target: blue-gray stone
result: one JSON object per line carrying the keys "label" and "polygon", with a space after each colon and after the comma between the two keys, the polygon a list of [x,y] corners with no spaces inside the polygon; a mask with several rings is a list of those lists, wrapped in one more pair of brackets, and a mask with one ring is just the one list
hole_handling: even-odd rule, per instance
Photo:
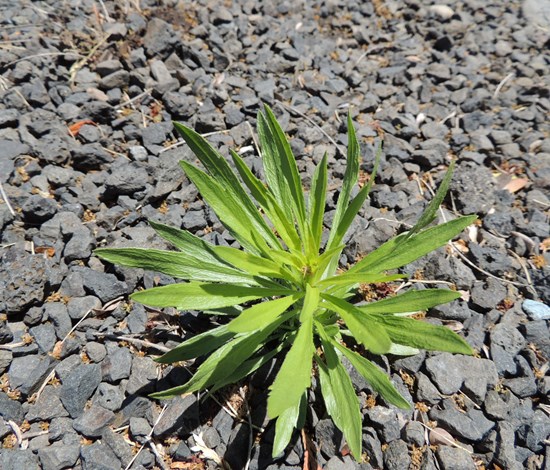
{"label": "blue-gray stone", "polygon": [[101,367],[97,364],[82,364],[67,375],[63,381],[60,393],[60,399],[72,418],[82,415],[86,402],[92,395],[101,381]]}
{"label": "blue-gray stone", "polygon": [[38,450],[38,456],[43,470],[58,470],[73,467],[78,459],[80,454],[80,446],[77,444],[71,444],[67,445],[63,444],[54,445]]}
{"label": "blue-gray stone", "polygon": [[40,470],[38,458],[32,451],[28,449],[24,450],[20,449],[0,449],[0,468],[3,470]]}
{"label": "blue-gray stone", "polygon": [[523,301],[522,307],[523,311],[533,320],[546,320],[550,319],[550,306],[540,302],[528,299]]}
{"label": "blue-gray stone", "polygon": [[82,446],[80,454],[83,470],[109,470],[118,469],[121,467],[121,463],[109,446],[97,442],[88,446]]}

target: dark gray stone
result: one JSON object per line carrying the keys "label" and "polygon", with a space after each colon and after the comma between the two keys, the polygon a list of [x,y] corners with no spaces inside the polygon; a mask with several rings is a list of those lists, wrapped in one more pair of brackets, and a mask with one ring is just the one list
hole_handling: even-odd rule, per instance
{"label": "dark gray stone", "polygon": [[8,372],[10,387],[18,390],[24,395],[29,395],[35,392],[49,373],[53,369],[54,365],[48,356],[29,355],[14,358]]}
{"label": "dark gray stone", "polygon": [[334,423],[331,419],[321,419],[315,427],[315,439],[324,454],[329,458],[339,453],[342,443],[342,434],[336,427]]}
{"label": "dark gray stone", "polygon": [[23,420],[24,414],[21,403],[15,400],[10,399],[6,393],[0,391],[0,414],[6,421],[11,420],[17,423],[21,423]]}
{"label": "dark gray stone", "polygon": [[535,410],[533,417],[530,421],[519,428],[517,432],[517,436],[520,444],[524,445],[534,452],[539,452],[543,449],[545,445],[544,441],[547,440],[550,433],[550,417],[541,410]]}
{"label": "dark gray stone", "polygon": [[81,171],[96,170],[100,169],[104,165],[113,162],[113,156],[108,152],[98,143],[91,143],[77,147],[72,150],[73,168]]}
{"label": "dark gray stone", "polygon": [[130,195],[136,192],[144,189],[149,178],[147,170],[138,162],[131,162],[127,164],[117,167],[107,178],[105,182],[105,189],[108,194],[114,194],[118,195],[122,194],[126,195]]}
{"label": "dark gray stone", "polygon": [[401,428],[397,416],[396,411],[382,406],[375,406],[367,411],[366,415],[368,419],[367,423],[377,430],[381,442],[390,442],[399,438],[400,436]]}
{"label": "dark gray stone", "polygon": [[67,263],[77,260],[87,260],[91,255],[93,248],[95,248],[95,241],[89,230],[83,228],[73,234],[71,238],[64,247],[63,255]]}
{"label": "dark gray stone", "polygon": [[122,379],[130,377],[130,372],[132,365],[132,355],[128,349],[124,348],[119,348],[109,353],[103,361],[101,365],[103,379],[110,383],[117,382]]}
{"label": "dark gray stone", "polygon": [[50,421],[55,418],[68,416],[68,414],[60,400],[60,387],[46,386],[35,403],[29,407],[29,409],[25,417],[29,422],[40,421]]}
{"label": "dark gray stone", "polygon": [[490,346],[491,356],[499,374],[516,374],[517,370],[517,366],[514,360],[516,356],[526,345],[526,341],[519,331],[512,325],[504,323],[500,323],[494,327],[490,334],[491,343]]}
{"label": "dark gray stone", "polygon": [[0,467],[3,470],[19,470],[23,469],[28,470],[40,470],[40,467],[38,457],[34,454],[32,450],[26,449],[27,450],[17,449],[0,449]]}
{"label": "dark gray stone", "polygon": [[98,387],[96,392],[93,398],[94,402],[106,409],[112,411],[118,411],[122,405],[125,397],[123,392],[120,387],[105,383],[102,382]]}
{"label": "dark gray stone", "polygon": [[72,323],[66,305],[61,302],[51,302],[44,305],[44,317],[52,322],[58,339],[63,340],[68,334],[72,328]]}
{"label": "dark gray stone", "polygon": [[111,470],[121,468],[121,463],[109,446],[96,442],[87,446],[82,446],[80,452],[80,456],[83,470]]}
{"label": "dark gray stone", "polygon": [[58,206],[55,200],[37,195],[31,195],[22,207],[22,212],[26,221],[33,223],[40,223],[45,221],[54,216],[58,209]]}
{"label": "dark gray stone", "polygon": [[114,299],[127,293],[127,287],[126,283],[118,280],[115,275],[107,273],[102,273],[86,267],[80,267],[74,270],[81,274],[83,279],[85,289],[88,293],[97,297],[104,303]]}
{"label": "dark gray stone", "polygon": [[42,470],[58,470],[68,468],[72,468],[76,463],[80,455],[80,446],[76,444],[70,445],[62,445],[53,445],[47,448],[41,449],[38,450],[37,454],[40,460]]}
{"label": "dark gray stone", "polygon": [[152,391],[157,377],[157,365],[151,358],[135,356],[132,362],[132,367],[129,379],[126,387],[126,391],[128,394],[141,393]]}
{"label": "dark gray stone", "polygon": [[86,296],[84,297],[78,297],[70,299],[67,305],[68,313],[71,319],[75,320],[79,320],[83,318],[91,309],[97,309],[101,308],[102,303],[97,297],[93,296]]}
{"label": "dark gray stone", "polygon": [[0,349],[0,374],[3,374],[7,369],[11,363],[12,359],[13,361],[13,356],[12,352],[8,350]]}
{"label": "dark gray stone", "polygon": [[516,444],[515,440],[514,427],[509,423],[505,421],[497,423],[497,437],[496,444],[495,461],[504,468],[512,470],[522,470],[523,468],[522,464],[517,459],[515,450]]}
{"label": "dark gray stone", "polygon": [[105,357],[107,353],[105,346],[100,343],[91,341],[86,344],[86,353],[89,358],[92,362],[97,363],[101,362]]}
{"label": "dark gray stone", "polygon": [[154,430],[154,436],[158,437],[176,434],[184,434],[189,432],[197,426],[198,422],[198,404],[195,395],[188,395],[183,397],[175,397],[170,401],[166,410],[162,417],[157,424]]}
{"label": "dark gray stone", "polygon": [[124,469],[128,465],[133,457],[132,447],[127,443],[124,437],[120,434],[116,433],[109,428],[105,428],[102,434],[101,439],[103,443],[107,444],[121,462]]}
{"label": "dark gray stone", "polygon": [[73,426],[76,431],[85,436],[91,438],[95,438],[100,437],[105,428],[114,421],[115,417],[114,413],[96,404],[92,404],[90,408],[86,409],[82,415],[81,415],[74,421]]}
{"label": "dark gray stone", "polygon": [[439,426],[449,431],[454,436],[474,442],[480,442],[489,432],[493,428],[495,424],[487,419],[482,412],[476,409],[472,409],[465,413],[458,410],[450,399],[445,399],[442,403],[443,405],[441,409],[436,408],[432,408],[429,413],[430,419],[436,420]]}
{"label": "dark gray stone", "polygon": [[477,402],[481,403],[485,396],[488,387],[494,386],[498,381],[498,375],[494,365],[491,361],[468,356],[453,355],[449,353],[443,353],[431,357],[426,360],[426,369],[434,383],[443,394],[450,395],[457,392],[464,387],[464,392]]}
{"label": "dark gray stone", "polygon": [[151,57],[156,57],[161,56],[168,51],[177,40],[177,37],[173,30],[172,26],[168,23],[159,18],[152,18],[147,24],[147,29],[143,41],[147,54]]}
{"label": "dark gray stone", "polygon": [[402,437],[408,444],[412,444],[418,447],[422,447],[425,443],[425,433],[426,431],[424,427],[420,422],[416,421],[410,421],[403,429],[402,433]]}
{"label": "dark gray stone", "polygon": [[82,364],[68,374],[66,378],[62,379],[62,384],[60,394],[61,400],[65,408],[73,418],[81,416],[84,411],[84,407],[87,401],[92,395],[101,381],[101,369],[99,365],[95,364]]}
{"label": "dark gray stone", "polygon": [[384,453],[384,468],[388,470],[402,470],[410,467],[411,460],[406,443],[400,440],[396,440],[391,442],[390,442],[387,448]]}
{"label": "dark gray stone", "polygon": [[144,418],[132,417],[130,420],[129,428],[131,436],[138,442],[144,443],[152,428],[148,421]]}
{"label": "dark gray stone", "polygon": [[436,452],[436,454],[441,470],[474,470],[477,468],[475,463],[469,453],[464,450],[458,448],[447,446],[439,446]]}

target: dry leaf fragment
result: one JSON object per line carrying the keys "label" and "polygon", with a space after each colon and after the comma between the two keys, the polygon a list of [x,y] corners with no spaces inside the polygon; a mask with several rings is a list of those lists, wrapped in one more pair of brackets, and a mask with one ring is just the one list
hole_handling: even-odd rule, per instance
{"label": "dry leaf fragment", "polygon": [[85,125],[92,125],[96,126],[97,125],[94,121],[88,120],[83,120],[78,122],[77,122],[69,126],[69,132],[73,137],[77,136],[81,128]]}
{"label": "dry leaf fragment", "polygon": [[453,436],[449,432],[444,429],[438,427],[429,431],[429,441],[431,445],[454,445],[455,443]]}
{"label": "dry leaf fragment", "polygon": [[520,190],[526,186],[529,182],[529,180],[525,178],[512,178],[504,187],[503,189],[507,189],[510,193],[514,193]]}

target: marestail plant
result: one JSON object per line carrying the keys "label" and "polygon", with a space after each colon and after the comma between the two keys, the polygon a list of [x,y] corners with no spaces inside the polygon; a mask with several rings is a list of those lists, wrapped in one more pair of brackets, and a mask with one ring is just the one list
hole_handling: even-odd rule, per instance
{"label": "marestail plant", "polygon": [[397,391],[385,373],[361,354],[364,349],[373,354],[413,355],[420,349],[472,354],[470,346],[450,329],[410,318],[412,314],[459,298],[458,292],[442,289],[414,290],[363,305],[357,293],[359,285],[394,281],[404,277],[394,271],[444,245],[475,220],[475,216],[460,217],[437,226],[430,226],[448,189],[453,168],[451,164],[437,192],[416,224],[409,230],[386,242],[345,271],[338,271],[346,233],[368,196],[379,164],[381,147],[377,150],[374,168],[368,183],[356,191],[360,165],[359,146],[351,119],[348,115],[347,165],[328,236],[323,237],[327,192],[327,155],[322,158],[313,175],[310,189],[306,196],[289,142],[268,106],[256,117],[265,182],[257,178],[236,152],[230,152],[235,169],[195,131],[178,123],[173,124],[205,169],[181,160],[181,166],[189,179],[242,249],[210,244],[189,232],[151,221],[152,228],[178,250],[170,251],[141,248],[112,248],[95,250],[98,256],[112,263],[160,272],[185,281],[136,292],[130,297],[135,301],[154,307],[174,307],[180,310],[199,310],[207,314],[220,315],[222,325],[188,339],[156,360],[163,364],[202,359],[188,383],[150,395],[158,400],[205,390],[213,391],[243,379],[277,356],[283,362],[270,388],[267,404],[268,418],[276,419],[273,457],[285,450],[295,428],[300,429],[305,423],[308,388],[312,385],[312,373],[317,373],[326,410],[343,434],[354,457],[360,460],[362,451],[362,417],[357,396],[342,360],[346,358],[386,402],[405,409],[411,406]]}

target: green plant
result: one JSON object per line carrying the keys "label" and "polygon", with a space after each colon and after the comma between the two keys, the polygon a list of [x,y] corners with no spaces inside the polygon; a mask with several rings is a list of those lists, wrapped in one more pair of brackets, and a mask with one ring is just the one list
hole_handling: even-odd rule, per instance
{"label": "green plant", "polygon": [[288,142],[272,111],[267,107],[257,120],[266,185],[253,174],[237,153],[231,152],[234,165],[243,182],[243,186],[230,166],[198,133],[178,123],[173,124],[207,171],[182,161],[180,165],[242,249],[212,245],[188,232],[150,221],[157,233],[180,251],[166,251],[136,248],[98,249],[95,253],[109,262],[157,271],[187,281],[133,293],[133,300],[156,307],[174,307],[181,310],[195,309],[230,316],[224,324],[185,341],[158,359],[161,364],[206,357],[188,383],[151,395],[156,398],[167,398],[204,389],[214,390],[244,378],[277,355],[288,349],[270,390],[267,406],[268,417],[277,419],[273,456],[285,450],[294,429],[304,426],[307,390],[311,386],[312,364],[316,367],[327,412],[343,433],[354,456],[361,458],[362,422],[358,401],[349,376],[341,360],[345,357],[387,402],[403,408],[410,406],[393,386],[386,374],[359,353],[361,347],[375,354],[415,354],[419,348],[471,354],[471,347],[450,329],[405,317],[409,314],[457,299],[459,293],[440,289],[415,290],[364,305],[354,305],[358,284],[394,281],[405,276],[386,273],[401,267],[443,245],[474,221],[475,216],[461,217],[437,226],[429,227],[448,189],[452,171],[452,163],[436,194],[414,227],[385,243],[342,274],[337,272],[344,236],[368,195],[379,163],[381,146],[378,150],[373,172],[368,183],[352,196],[359,174],[359,146],[351,120],[348,115],[347,166],[327,242],[323,244],[323,223],[327,190],[327,155],[322,159],[314,172],[308,199],[304,194],[296,163]]}

